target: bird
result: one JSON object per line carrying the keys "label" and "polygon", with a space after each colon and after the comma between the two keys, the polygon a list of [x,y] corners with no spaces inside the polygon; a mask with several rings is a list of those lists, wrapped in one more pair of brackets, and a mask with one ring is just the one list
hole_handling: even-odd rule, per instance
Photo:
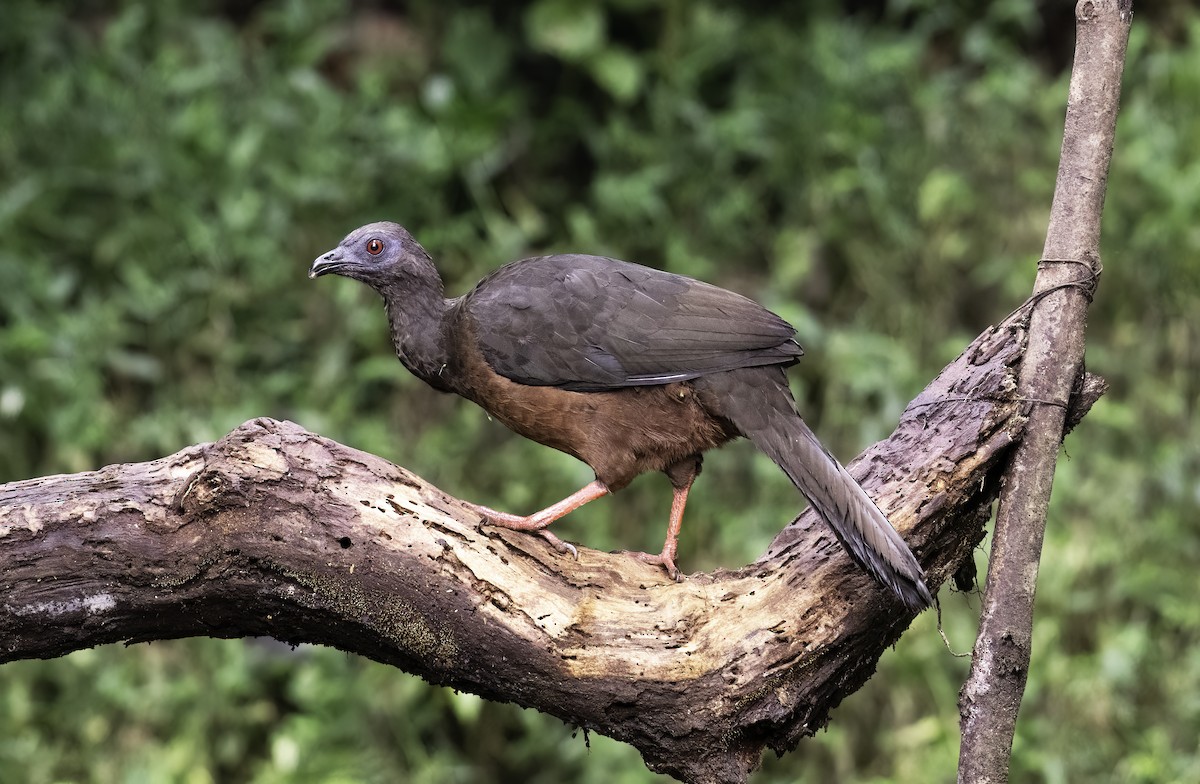
{"label": "bird", "polygon": [[557,503],[524,517],[469,503],[486,524],[540,534],[561,552],[578,553],[546,527],[587,503],[622,489],[641,473],[663,471],[672,484],[673,498],[665,541],[660,553],[630,553],[680,579],[675,557],[688,492],[701,470],[704,452],[744,436],[779,466],[815,509],[853,559],[914,613],[933,604],[921,565],[883,513],[809,428],[796,408],[785,371],[804,354],[791,324],[747,297],[695,279],[612,258],[581,254],[546,255],[511,262],[494,270],[464,295],[448,298],[431,256],[402,225],[385,221],[360,226],[310,265],[309,278],[333,274],[360,281],[382,295],[396,356],[410,372],[436,390],[466,397],[519,435],[574,456],[591,467],[596,479]]}

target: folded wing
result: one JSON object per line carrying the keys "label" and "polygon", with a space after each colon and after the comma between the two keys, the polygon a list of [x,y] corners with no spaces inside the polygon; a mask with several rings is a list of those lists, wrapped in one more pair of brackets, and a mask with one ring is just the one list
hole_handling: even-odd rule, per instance
{"label": "folded wing", "polygon": [[588,255],[556,255],[523,260],[501,267],[462,299],[461,306],[474,324],[483,356],[496,372],[523,384],[555,386],[576,391],[594,391],[624,387],[668,383],[744,367],[793,364],[803,354],[790,324],[746,297],[696,280],[618,260]]}

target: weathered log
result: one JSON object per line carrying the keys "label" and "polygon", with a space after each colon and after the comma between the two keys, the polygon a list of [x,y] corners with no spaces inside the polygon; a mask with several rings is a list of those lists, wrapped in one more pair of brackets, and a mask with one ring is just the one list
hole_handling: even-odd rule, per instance
{"label": "weathered log", "polygon": [[[691,782],[739,782],[757,766],[764,746],[781,753],[828,723],[829,711],[870,677],[880,656],[912,621],[902,606],[853,564],[817,517],[807,512],[785,528],[760,560],[743,568],[692,575],[679,584],[630,557],[581,548],[578,562],[557,553],[538,537],[481,525],[476,514],[404,469],[283,422],[260,418],[246,423],[216,443],[189,447],[159,460],[0,485],[0,661],[53,657],[104,643],[204,635],[223,638],[268,635],[287,642],[324,644],[389,663],[435,683],[534,708],[637,746],[649,767]],[[935,587],[958,568],[981,539],[1000,471],[1025,425],[1024,407],[1015,397],[1015,371],[1025,344],[1021,320],[985,332],[910,405],[893,436],[864,453],[850,468],[912,544]]]}

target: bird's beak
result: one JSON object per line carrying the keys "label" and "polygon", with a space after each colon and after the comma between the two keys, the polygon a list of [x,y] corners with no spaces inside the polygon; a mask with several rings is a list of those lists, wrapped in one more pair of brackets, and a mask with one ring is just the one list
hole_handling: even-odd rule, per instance
{"label": "bird's beak", "polygon": [[309,274],[310,279],[331,273],[336,273],[352,264],[353,263],[346,259],[341,248],[337,248],[326,253],[316,259],[313,263],[310,269]]}

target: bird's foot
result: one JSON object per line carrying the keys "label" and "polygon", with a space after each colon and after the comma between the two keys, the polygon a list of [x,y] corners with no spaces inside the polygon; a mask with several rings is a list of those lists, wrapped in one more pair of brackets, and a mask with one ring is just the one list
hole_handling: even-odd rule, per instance
{"label": "bird's foot", "polygon": [[538,530],[538,534],[547,541],[558,552],[564,554],[570,553],[574,560],[579,561],[578,549],[572,544],[564,541],[546,529]]}
{"label": "bird's foot", "polygon": [[562,540],[544,527],[554,520],[543,520],[538,515],[522,516],[498,511],[482,505],[467,503],[470,508],[483,517],[485,524],[526,532],[535,532],[547,541],[558,553],[569,554],[577,561],[579,560],[578,550],[575,546]]}
{"label": "bird's foot", "polygon": [[679,571],[674,562],[674,553],[668,553],[665,549],[662,553],[654,554],[637,551],[622,551],[622,553],[630,556],[646,563],[663,567],[671,579],[677,581],[681,581],[684,575]]}
{"label": "bird's foot", "polygon": [[516,530],[533,530],[528,524],[526,517],[496,510],[489,507],[464,501],[464,504],[483,517],[486,524],[509,528]]}

